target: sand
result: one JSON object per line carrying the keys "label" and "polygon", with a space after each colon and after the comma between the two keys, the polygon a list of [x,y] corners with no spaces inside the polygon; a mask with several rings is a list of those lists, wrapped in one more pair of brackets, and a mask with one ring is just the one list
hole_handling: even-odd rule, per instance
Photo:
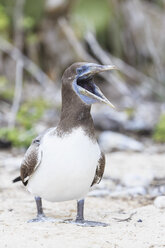
{"label": "sand", "polygon": [[[27,223],[28,220],[33,218],[36,214],[35,203],[32,196],[27,192],[23,186],[19,183],[13,185],[11,181],[18,173],[18,169],[9,167],[3,166],[4,157],[12,157],[12,154],[7,154],[0,152],[0,161],[0,248],[15,248],[19,247],[28,248],[33,247],[38,248],[42,247],[51,248],[124,248],[159,248],[165,247],[165,209],[159,209],[155,207],[152,200],[147,200],[146,196],[130,197],[114,197],[110,196],[100,197],[87,197],[85,205],[85,218],[89,220],[98,221],[109,223],[109,227],[81,227],[73,224],[59,223]],[[107,156],[107,168],[104,176],[118,176],[123,177],[127,171],[138,171],[146,173],[154,172],[158,174],[165,174],[164,167],[165,159],[163,155],[133,154],[115,153]],[[52,203],[43,201],[44,211],[47,216],[63,220],[66,219],[74,219],[76,214],[76,201],[57,203]]]}

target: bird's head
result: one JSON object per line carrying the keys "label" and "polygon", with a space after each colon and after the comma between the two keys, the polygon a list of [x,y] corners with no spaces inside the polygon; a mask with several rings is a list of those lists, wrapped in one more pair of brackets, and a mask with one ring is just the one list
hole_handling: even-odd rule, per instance
{"label": "bird's head", "polygon": [[100,102],[105,103],[114,108],[114,106],[103,94],[100,89],[96,85],[94,82],[94,78],[93,80],[95,74],[116,69],[118,69],[113,65],[100,65],[92,63],[75,63],[70,66],[70,67],[66,69],[63,75],[62,82],[63,80],[63,86],[74,91],[81,101],[85,104],[90,105],[94,103]]}

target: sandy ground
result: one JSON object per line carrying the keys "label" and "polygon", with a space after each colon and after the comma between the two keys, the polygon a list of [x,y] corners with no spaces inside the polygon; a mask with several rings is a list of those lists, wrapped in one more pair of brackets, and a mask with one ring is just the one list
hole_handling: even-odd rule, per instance
{"label": "sandy ground", "polygon": [[[165,247],[165,210],[156,208],[151,200],[149,202],[145,196],[131,197],[114,197],[110,196],[100,197],[86,197],[85,218],[89,220],[99,221],[109,223],[109,227],[81,227],[73,224],[57,223],[27,223],[28,220],[34,217],[36,213],[35,204],[32,196],[19,183],[13,185],[10,180],[18,174],[17,169],[9,168],[5,166],[4,158],[10,158],[12,154],[7,154],[0,152],[0,248],[34,247],[38,248],[42,247],[51,248],[104,248],[133,248],[160,248]],[[164,170],[165,159],[164,155],[134,154],[114,153],[107,157],[107,168],[105,173],[105,177],[111,176],[116,177],[118,176],[123,177],[130,171],[147,174],[155,173],[156,176],[165,175],[165,168]],[[50,203],[43,200],[44,210],[46,215],[52,217],[60,219],[74,219],[76,214],[76,205],[75,201],[58,203]],[[106,183],[103,179],[102,186]]]}

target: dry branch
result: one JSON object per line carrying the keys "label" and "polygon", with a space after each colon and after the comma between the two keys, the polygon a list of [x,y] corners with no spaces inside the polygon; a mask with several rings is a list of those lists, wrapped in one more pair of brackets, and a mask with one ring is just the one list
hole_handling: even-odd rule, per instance
{"label": "dry branch", "polygon": [[132,217],[138,212],[135,212],[131,213],[129,217],[122,219],[116,218],[112,218],[115,220],[119,222],[126,222],[124,221],[128,222],[132,220]]}
{"label": "dry branch", "polygon": [[52,80],[33,62],[28,58],[24,55],[23,55],[21,51],[10,43],[1,37],[0,38],[0,50],[5,53],[9,55],[16,63],[16,80],[14,97],[12,106],[11,111],[9,115],[9,121],[8,123],[9,127],[13,127],[15,124],[16,116],[19,109],[19,106],[21,101],[22,89],[23,73],[23,69],[24,69],[30,73],[41,85],[49,93],[49,89],[48,84],[49,84],[54,87],[54,102],[59,102],[57,95],[59,94],[59,91]]}
{"label": "dry branch", "polygon": [[[17,113],[19,109],[19,107],[21,100],[22,93],[23,75],[23,64],[21,58],[16,62],[16,71],[15,88],[14,97],[10,115],[9,116],[9,123],[8,121],[9,127],[14,127],[15,125]],[[15,48],[16,46],[19,50],[21,54],[22,51],[23,45],[23,30],[22,26],[23,20],[23,12],[25,1],[26,0],[16,0],[16,2],[13,15],[15,16],[13,17],[14,23],[14,40]]]}
{"label": "dry branch", "polygon": [[0,38],[0,50],[1,50],[9,55],[12,59],[16,61],[16,62],[21,58],[23,64],[23,68],[31,74],[43,87],[47,87],[46,86],[47,83],[54,84],[54,83],[39,67],[27,57],[21,53],[22,52],[6,40],[1,37]]}
{"label": "dry branch", "polygon": [[90,32],[88,32],[85,38],[86,41],[95,57],[100,60],[102,64],[107,64],[111,63],[116,65],[124,75],[125,75],[129,78],[139,82],[143,84],[143,86],[151,91],[155,92],[153,89],[153,85],[157,84],[156,83],[153,79],[145,75],[137,70],[131,66],[127,64],[122,60],[121,59],[111,55],[103,50],[97,41],[95,36]]}
{"label": "dry branch", "polygon": [[21,59],[17,62],[16,67],[16,78],[15,89],[13,102],[11,110],[11,113],[9,117],[9,127],[14,127],[15,125],[15,124],[17,113],[18,112],[21,100],[22,90],[23,74],[23,64],[21,60]]}
{"label": "dry branch", "polygon": [[82,61],[94,62],[94,60],[86,51],[75,35],[74,31],[72,29],[68,23],[65,18],[59,18],[58,23],[62,31],[66,38],[66,39],[70,45],[74,52],[78,60],[79,58]]}

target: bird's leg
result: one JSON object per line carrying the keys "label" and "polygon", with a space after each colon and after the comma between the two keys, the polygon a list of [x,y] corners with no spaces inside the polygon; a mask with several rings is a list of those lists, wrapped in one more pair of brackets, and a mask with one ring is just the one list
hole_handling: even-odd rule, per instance
{"label": "bird's leg", "polygon": [[108,226],[108,224],[100,222],[90,221],[84,220],[84,199],[80,199],[82,200],[77,201],[77,213],[76,220],[74,221],[65,221],[65,223],[71,223],[76,224],[80,226],[88,227],[103,226],[103,227]]}
{"label": "bird's leg", "polygon": [[101,226],[108,226],[108,224],[99,222],[91,221],[84,220],[84,199],[77,201],[77,212],[76,221],[74,221],[78,224],[77,225],[90,227]]}
{"label": "bird's leg", "polygon": [[77,223],[82,222],[84,221],[84,199],[77,201],[77,211],[76,222],[79,222]]}
{"label": "bird's leg", "polygon": [[37,210],[37,217],[33,219],[28,221],[29,222],[41,222],[45,221],[45,217],[46,219],[44,212],[43,213],[42,203],[42,199],[39,197],[35,197],[35,199]]}
{"label": "bird's leg", "polygon": [[45,215],[43,211],[42,204],[42,199],[39,197],[35,197],[36,204],[37,208],[37,217],[40,218],[45,217]]}
{"label": "bird's leg", "polygon": [[46,217],[43,211],[42,204],[42,199],[39,197],[35,197],[35,199],[37,210],[37,217],[33,219],[28,221],[28,223],[35,222],[54,222],[59,221],[53,218],[47,217]]}

